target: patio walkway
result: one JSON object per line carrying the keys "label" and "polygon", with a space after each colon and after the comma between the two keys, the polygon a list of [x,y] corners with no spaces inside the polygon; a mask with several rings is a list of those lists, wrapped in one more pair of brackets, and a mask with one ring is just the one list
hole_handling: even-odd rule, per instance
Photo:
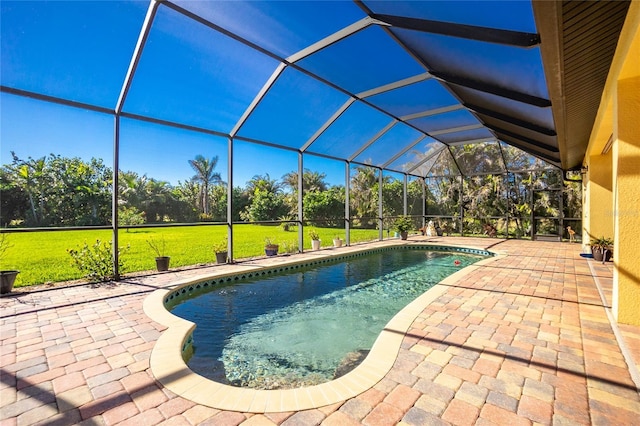
{"label": "patio walkway", "polygon": [[[203,269],[167,273],[129,279],[116,284],[82,285],[18,293],[0,299],[0,425],[56,424],[209,425],[394,425],[469,425],[594,424],[621,425],[640,424],[640,397],[635,382],[640,361],[640,327],[611,326],[609,318],[612,268],[581,257],[579,244],[488,239],[432,238],[428,241],[485,248],[504,252],[509,256],[477,269],[457,282],[417,317],[404,340],[393,369],[371,389],[342,403],[302,412],[253,414],[215,410],[178,397],[155,381],[149,367],[150,352],[164,328],[144,315],[142,302],[153,290],[170,285],[171,279],[208,271]],[[615,336],[623,338],[622,350]],[[624,354],[634,360],[628,366]]]}

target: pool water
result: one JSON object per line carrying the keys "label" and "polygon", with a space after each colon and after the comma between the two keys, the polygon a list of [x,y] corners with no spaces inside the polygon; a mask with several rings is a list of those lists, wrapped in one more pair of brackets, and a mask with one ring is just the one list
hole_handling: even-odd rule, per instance
{"label": "pool water", "polygon": [[173,308],[172,313],[197,324],[193,334],[193,354],[187,363],[194,372],[222,383],[259,389],[293,388],[326,382],[353,368],[363,359],[386,324],[395,314],[417,297],[452,273],[483,258],[478,255],[419,250],[392,250],[362,256],[342,262],[298,269],[292,272],[245,280],[222,286],[184,301]]}

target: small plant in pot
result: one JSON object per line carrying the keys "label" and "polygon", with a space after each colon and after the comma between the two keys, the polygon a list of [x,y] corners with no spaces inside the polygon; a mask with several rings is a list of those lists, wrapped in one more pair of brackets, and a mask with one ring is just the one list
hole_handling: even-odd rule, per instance
{"label": "small plant in pot", "polygon": [[[19,272],[18,270],[0,270],[0,294],[6,294],[11,293],[17,276]],[[13,246],[9,242],[6,234],[2,233],[4,234],[0,234],[0,262],[2,262],[5,255],[8,249]]]}
{"label": "small plant in pot", "polygon": [[274,256],[278,255],[279,245],[272,242],[270,238],[266,238],[265,241],[265,252],[266,256]]}
{"label": "small plant in pot", "polygon": [[221,264],[227,263],[228,257],[228,240],[226,236],[225,238],[221,240],[213,245],[213,250],[216,256],[216,263]]}
{"label": "small plant in pot", "polygon": [[597,238],[592,238],[590,242],[591,249],[594,260],[599,261],[605,262],[610,260],[613,254],[614,241],[612,239],[604,237]]}
{"label": "small plant in pot", "polygon": [[152,237],[147,240],[148,244],[156,254],[155,260],[157,270],[161,272],[169,270],[170,257],[165,255],[166,245],[164,238],[161,238],[160,241],[157,241]]}
{"label": "small plant in pot", "polygon": [[318,233],[315,229],[311,229],[309,232],[309,237],[311,238],[312,248],[314,250],[318,250],[320,249],[321,243],[320,237]]}
{"label": "small plant in pot", "polygon": [[394,225],[395,230],[399,233],[402,240],[407,240],[409,230],[411,230],[413,226],[413,223],[410,217],[406,216],[400,216],[395,220]]}
{"label": "small plant in pot", "polygon": [[338,248],[343,246],[344,240],[339,236],[335,236],[333,239],[333,244],[335,248]]}

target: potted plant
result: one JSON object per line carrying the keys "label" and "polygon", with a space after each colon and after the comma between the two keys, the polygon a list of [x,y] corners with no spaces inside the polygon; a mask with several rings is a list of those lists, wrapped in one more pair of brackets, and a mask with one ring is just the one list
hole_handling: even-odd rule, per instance
{"label": "potted plant", "polygon": [[265,241],[265,252],[266,256],[276,256],[278,253],[279,245],[274,243],[272,243],[270,238],[266,238]]}
{"label": "potted plant", "polygon": [[604,237],[597,238],[592,238],[590,244],[593,257],[596,261],[600,261],[605,262],[610,260],[613,254],[613,248],[614,242],[612,239]]}
{"label": "potted plant", "polygon": [[221,240],[214,244],[212,248],[216,256],[216,263],[221,264],[227,263],[228,257],[228,240],[226,236]]}
{"label": "potted plant", "polygon": [[167,271],[169,268],[170,257],[165,255],[166,244],[164,238],[159,241],[157,241],[152,237],[147,240],[148,244],[156,254],[156,258],[155,258],[157,270],[160,271]]}
{"label": "potted plant", "polygon": [[342,246],[344,241],[343,240],[340,236],[335,236],[333,239],[333,244],[335,248],[343,247]]}
{"label": "potted plant", "polygon": [[394,224],[395,230],[399,233],[402,240],[407,240],[409,230],[413,227],[413,222],[409,216],[400,216],[395,220]]}
{"label": "potted plant", "polygon": [[321,242],[320,237],[316,230],[312,228],[309,232],[309,236],[311,239],[312,245],[312,249],[315,250],[319,250],[320,248]]}
{"label": "potted plant", "polygon": [[[0,294],[7,294],[11,292],[13,288],[15,280],[19,272],[18,270],[0,270]],[[0,263],[2,261],[6,252],[12,245],[10,245],[6,234],[2,233],[4,234],[0,234]]]}

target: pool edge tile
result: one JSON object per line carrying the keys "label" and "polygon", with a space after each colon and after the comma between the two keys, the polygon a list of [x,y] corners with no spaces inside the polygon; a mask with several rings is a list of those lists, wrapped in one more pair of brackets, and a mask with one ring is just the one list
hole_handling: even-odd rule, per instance
{"label": "pool edge tile", "polygon": [[248,410],[245,411],[249,412],[258,413],[262,413],[267,412],[266,409],[270,391],[266,390],[256,390],[253,400],[252,400]]}

